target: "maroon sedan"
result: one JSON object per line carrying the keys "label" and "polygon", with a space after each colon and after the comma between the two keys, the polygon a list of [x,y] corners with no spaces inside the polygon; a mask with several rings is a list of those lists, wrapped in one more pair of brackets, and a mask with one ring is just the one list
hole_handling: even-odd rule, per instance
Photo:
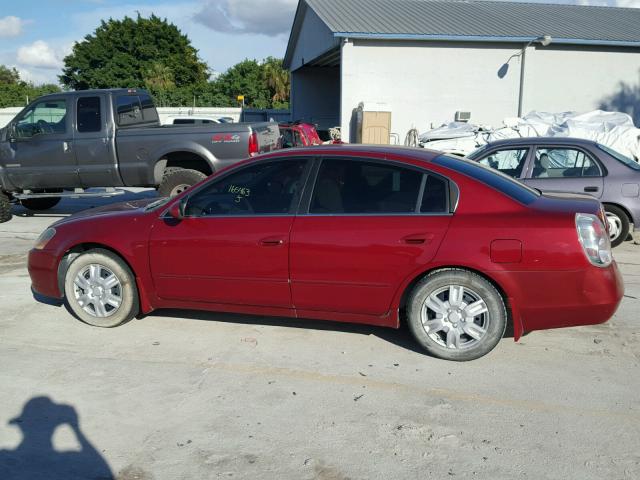
{"label": "maroon sedan", "polygon": [[174,198],[142,203],[128,203],[97,209],[64,219],[45,231],[28,257],[33,289],[44,296],[65,298],[69,309],[84,323],[110,328],[159,308],[181,308],[345,321],[397,328],[406,320],[418,343],[433,356],[454,360],[472,360],[492,351],[510,323],[516,340],[526,331],[606,322],[614,314],[623,295],[623,283],[612,254],[600,202],[586,195],[543,194],[480,164],[420,149],[321,146],[276,152],[229,167]]}

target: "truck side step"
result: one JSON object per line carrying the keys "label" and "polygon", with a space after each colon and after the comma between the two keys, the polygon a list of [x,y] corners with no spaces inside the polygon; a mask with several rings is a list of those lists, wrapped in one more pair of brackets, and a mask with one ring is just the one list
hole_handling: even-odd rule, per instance
{"label": "truck side step", "polygon": [[49,198],[53,197],[60,198],[95,198],[100,197],[105,198],[112,197],[124,194],[125,190],[120,190],[111,187],[98,191],[87,191],[81,188],[74,189],[73,192],[69,191],[57,192],[49,192],[35,193],[29,190],[26,190],[21,193],[14,193],[13,197],[19,200],[39,198]]}

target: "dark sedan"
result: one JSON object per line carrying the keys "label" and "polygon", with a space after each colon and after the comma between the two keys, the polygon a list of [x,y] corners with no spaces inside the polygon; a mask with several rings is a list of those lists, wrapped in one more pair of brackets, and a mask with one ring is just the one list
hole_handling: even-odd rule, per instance
{"label": "dark sedan", "polygon": [[544,191],[557,191],[579,193],[587,193],[599,199],[605,208],[608,221],[612,246],[617,246],[628,237],[631,223],[635,226],[636,231],[640,230],[640,164],[608,147],[587,139],[534,137],[503,140],[490,143],[468,155],[470,159],[478,161],[484,165],[492,167],[523,182],[528,185]]}

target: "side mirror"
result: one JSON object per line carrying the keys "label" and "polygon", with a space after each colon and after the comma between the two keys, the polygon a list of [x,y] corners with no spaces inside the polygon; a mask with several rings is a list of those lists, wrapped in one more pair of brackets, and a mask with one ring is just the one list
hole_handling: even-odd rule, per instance
{"label": "side mirror", "polygon": [[11,142],[16,142],[16,124],[12,123],[8,125],[7,130],[7,137],[10,143]]}
{"label": "side mirror", "polygon": [[171,217],[177,220],[181,220],[185,218],[185,212],[186,202],[183,198],[180,202],[176,202],[169,208],[168,212]]}

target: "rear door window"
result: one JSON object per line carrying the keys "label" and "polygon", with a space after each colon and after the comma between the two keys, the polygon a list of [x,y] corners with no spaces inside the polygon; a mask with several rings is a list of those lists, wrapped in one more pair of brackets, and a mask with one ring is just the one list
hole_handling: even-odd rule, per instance
{"label": "rear door window", "polygon": [[559,147],[561,148],[537,148],[531,178],[537,179],[542,178],[601,177],[602,173],[597,163],[581,150],[573,148]]}
{"label": "rear door window", "polygon": [[134,95],[121,95],[116,97],[116,104],[117,122],[119,126],[125,126],[143,123],[158,122],[158,116],[152,100],[150,96],[146,94]]}
{"label": "rear door window", "polygon": [[399,214],[447,212],[447,183],[438,177],[429,175],[421,171],[386,162],[371,162],[354,159],[323,159],[317,176],[309,209],[310,214]]}
{"label": "rear door window", "polygon": [[93,132],[98,132],[102,130],[102,119],[100,97],[95,96],[91,97],[82,97],[77,100],[77,131],[82,133]]}

